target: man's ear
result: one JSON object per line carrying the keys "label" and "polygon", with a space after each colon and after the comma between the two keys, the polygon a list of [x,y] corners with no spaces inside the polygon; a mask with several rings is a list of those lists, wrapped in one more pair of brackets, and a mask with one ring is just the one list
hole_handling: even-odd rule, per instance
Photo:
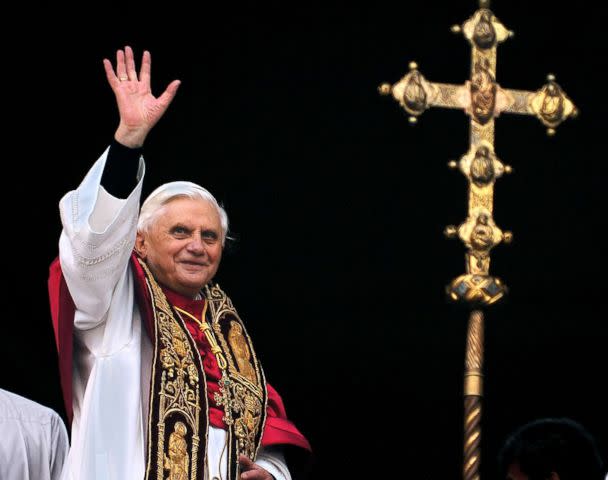
{"label": "man's ear", "polygon": [[136,237],[135,244],[134,248],[137,254],[144,260],[146,259],[147,251],[147,245],[146,238],[145,234],[139,231],[138,230]]}

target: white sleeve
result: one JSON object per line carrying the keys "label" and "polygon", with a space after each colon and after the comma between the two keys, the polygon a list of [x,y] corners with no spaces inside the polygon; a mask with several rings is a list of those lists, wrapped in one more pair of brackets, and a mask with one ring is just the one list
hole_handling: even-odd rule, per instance
{"label": "white sleeve", "polygon": [[291,480],[291,476],[286,464],[282,447],[278,446],[271,446],[269,447],[262,447],[259,451],[255,463],[267,471],[277,480]]}
{"label": "white sleeve", "polygon": [[51,419],[51,443],[50,448],[51,452],[50,465],[50,480],[60,480],[64,464],[68,454],[69,446],[69,442],[66,428],[62,420],[57,413],[53,412]]}
{"label": "white sleeve", "polygon": [[141,157],[137,177],[138,183],[127,199],[119,199],[109,194],[100,184],[107,156],[108,148],[89,171],[78,188],[66,194],[60,201],[60,210],[63,229],[59,243],[59,256],[64,277],[78,312],[75,322],[75,328],[82,330],[91,329],[104,321],[117,283],[126,270],[135,239],[144,169],[143,159]]}

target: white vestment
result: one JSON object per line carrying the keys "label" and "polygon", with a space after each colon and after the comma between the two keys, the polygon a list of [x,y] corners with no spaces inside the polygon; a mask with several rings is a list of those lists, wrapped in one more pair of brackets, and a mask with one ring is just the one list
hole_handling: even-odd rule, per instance
{"label": "white vestment", "polygon": [[[145,474],[147,422],[152,351],[152,346],[143,326],[134,291],[134,282],[131,270],[130,259],[135,240],[144,168],[143,157],[140,161],[137,186],[126,199],[119,199],[109,194],[100,184],[107,155],[107,150],[90,170],[78,188],[66,194],[59,203],[63,229],[59,244],[61,268],[76,308],[74,322],[73,403],[72,443],[63,480],[142,480]],[[207,455],[209,477],[226,478],[226,455],[221,455],[226,439],[226,431],[210,426]],[[278,480],[291,478],[280,450],[261,448],[256,463],[270,472]]]}
{"label": "white vestment", "polygon": [[33,401],[7,391],[0,389],[0,480],[59,480],[69,447],[67,432],[62,420],[56,412]]}

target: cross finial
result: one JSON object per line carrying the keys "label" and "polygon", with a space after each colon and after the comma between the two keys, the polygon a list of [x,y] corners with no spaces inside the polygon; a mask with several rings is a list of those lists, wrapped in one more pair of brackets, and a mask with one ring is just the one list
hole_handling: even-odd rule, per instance
{"label": "cross finial", "polygon": [[493,202],[494,184],[503,174],[511,173],[512,168],[501,161],[494,149],[494,120],[502,113],[510,113],[534,115],[544,124],[549,135],[554,135],[556,127],[567,118],[577,114],[576,108],[558,84],[553,74],[548,75],[546,84],[536,92],[502,88],[497,81],[496,74],[498,45],[513,36],[513,32],[507,29],[489,9],[490,0],[479,0],[480,8],[464,23],[452,27],[453,33],[461,33],[472,47],[470,79],[461,86],[428,81],[419,70],[416,62],[409,62],[409,72],[399,81],[392,85],[385,83],[378,88],[381,94],[394,96],[408,114],[410,123],[415,124],[420,115],[433,106],[463,109],[470,118],[470,148],[459,159],[450,161],[448,167],[462,171],[469,183],[469,217],[459,226],[449,226],[445,232],[448,237],[459,237],[466,246],[466,273],[453,280],[448,289],[449,296],[455,300],[462,300],[473,303],[492,304],[504,296],[507,288],[489,272],[491,250],[500,243],[510,243],[513,233],[504,231],[495,223],[493,215]]}

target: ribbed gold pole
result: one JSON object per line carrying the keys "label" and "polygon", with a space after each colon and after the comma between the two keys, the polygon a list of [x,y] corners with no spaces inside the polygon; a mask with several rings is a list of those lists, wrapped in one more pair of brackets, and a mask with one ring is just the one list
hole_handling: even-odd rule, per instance
{"label": "ribbed gold pole", "polygon": [[483,393],[483,345],[484,339],[483,318],[483,312],[476,310],[471,313],[468,327],[465,362],[464,385],[464,455],[463,476],[464,480],[480,480],[479,469],[481,455],[480,449],[481,435],[481,400]]}

